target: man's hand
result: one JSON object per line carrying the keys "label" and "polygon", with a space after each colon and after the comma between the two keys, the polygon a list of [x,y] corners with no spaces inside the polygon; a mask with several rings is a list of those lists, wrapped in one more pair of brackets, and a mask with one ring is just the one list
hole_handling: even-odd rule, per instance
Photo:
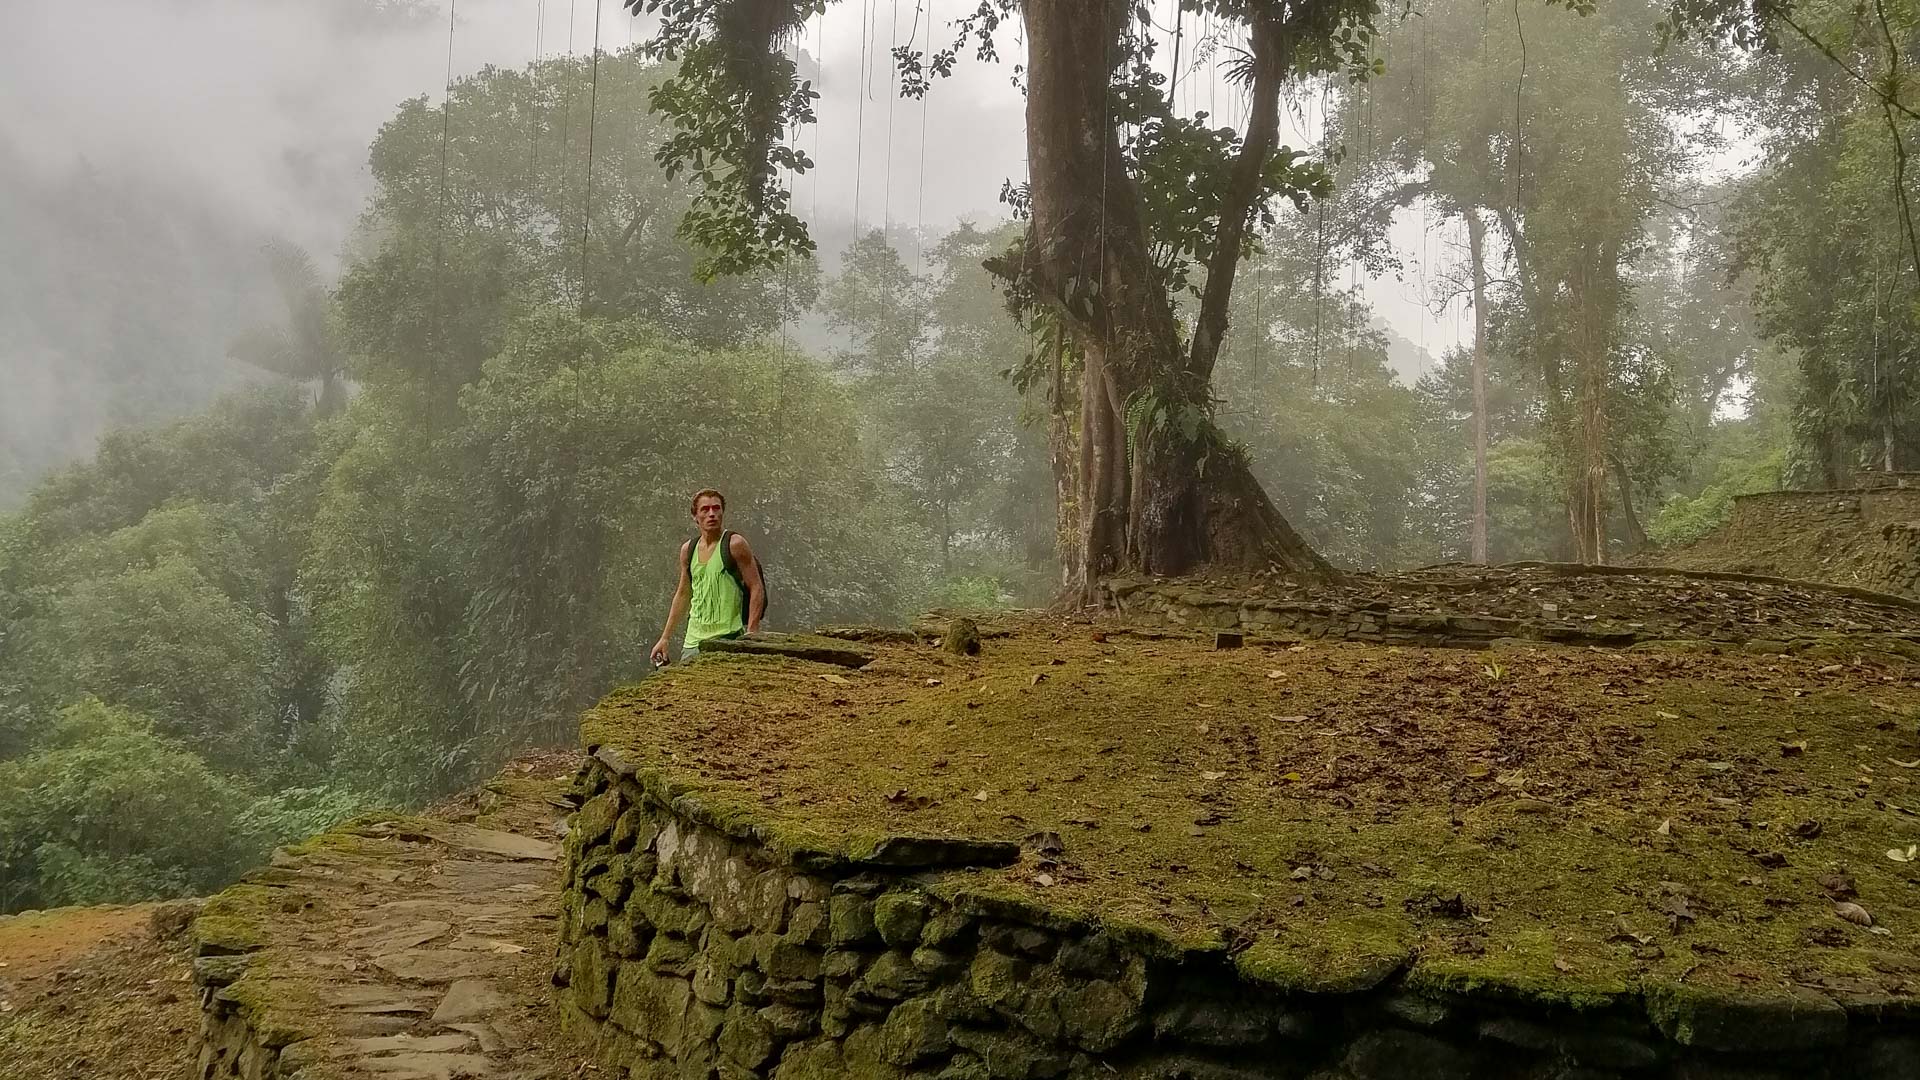
{"label": "man's hand", "polygon": [[663,637],[656,642],[651,652],[650,657],[653,663],[657,666],[665,665],[668,661],[668,644],[667,639]]}

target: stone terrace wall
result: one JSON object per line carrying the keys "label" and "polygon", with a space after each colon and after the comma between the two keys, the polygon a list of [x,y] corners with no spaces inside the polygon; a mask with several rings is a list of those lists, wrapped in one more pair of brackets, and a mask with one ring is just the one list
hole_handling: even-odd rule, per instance
{"label": "stone terrace wall", "polygon": [[[781,855],[754,839],[758,827],[718,819],[688,794],[668,799],[611,756],[590,762],[579,779],[584,802],[570,834],[557,982],[566,1019],[612,1076],[631,1080],[1041,1080],[1218,1080],[1446,1078],[1749,1080],[1820,1077],[1890,1080],[1920,1076],[1920,1016],[1881,1014],[1870,1001],[1850,1009],[1811,991],[1742,999],[1666,994],[1585,1012],[1493,997],[1407,990],[1393,964],[1333,993],[1290,992],[1261,978],[1249,954],[1182,951],[1149,932],[1089,925],[974,886],[968,871]],[[912,843],[876,847],[879,859],[896,864],[941,860],[959,850]]]}
{"label": "stone terrace wall", "polygon": [[1728,522],[1695,545],[1654,556],[1678,566],[1746,571],[1848,584],[1910,597],[1920,595],[1920,486],[1914,485],[1915,473],[1862,474],[1860,488],[1848,490],[1763,492],[1736,497]]}

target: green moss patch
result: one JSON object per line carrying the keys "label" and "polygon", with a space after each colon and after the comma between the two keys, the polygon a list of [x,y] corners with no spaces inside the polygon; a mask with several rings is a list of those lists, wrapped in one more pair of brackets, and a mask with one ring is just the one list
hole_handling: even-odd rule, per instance
{"label": "green moss patch", "polygon": [[[1732,985],[1839,987],[1897,995],[1920,993],[1920,978],[1874,967],[1869,953],[1920,954],[1920,863],[1893,862],[1885,853],[1920,841],[1920,669],[1898,657],[1518,648],[1489,653],[1347,644],[1263,645],[1215,652],[1210,639],[1028,620],[969,658],[910,643],[869,642],[878,659],[859,672],[773,657],[707,656],[612,695],[587,717],[584,739],[641,776],[651,790],[778,845],[845,855],[888,834],[1023,842],[1028,853],[1012,867],[959,874],[966,887],[1191,943],[1224,942],[1250,976],[1335,990],[1401,971],[1412,984],[1507,993],[1591,1007],[1644,987],[1726,980]],[[1874,929],[1835,916],[1836,897],[1871,911]]]}

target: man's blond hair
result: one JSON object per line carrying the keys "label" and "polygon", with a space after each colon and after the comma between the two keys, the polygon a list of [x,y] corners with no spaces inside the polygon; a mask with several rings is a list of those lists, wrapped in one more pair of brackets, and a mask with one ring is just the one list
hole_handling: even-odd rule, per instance
{"label": "man's blond hair", "polygon": [[724,495],[716,489],[707,488],[694,493],[690,507],[690,513],[697,513],[700,501],[704,498],[711,497],[719,500],[721,509],[725,510],[726,502]]}

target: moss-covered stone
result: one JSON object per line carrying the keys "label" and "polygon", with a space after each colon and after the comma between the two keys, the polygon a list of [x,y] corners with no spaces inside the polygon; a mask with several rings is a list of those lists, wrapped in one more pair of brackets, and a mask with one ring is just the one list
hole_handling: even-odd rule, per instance
{"label": "moss-covered stone", "polygon": [[1733,987],[1700,987],[1680,984],[1649,988],[1646,993],[1647,1013],[1666,1036],[1683,1045],[1726,1051],[1761,1052],[1834,1046],[1845,1040],[1849,1020],[1844,1009],[1825,995],[1798,987],[1765,992]]}
{"label": "moss-covered stone", "polygon": [[1413,928],[1406,920],[1381,913],[1349,913],[1330,925],[1286,932],[1256,942],[1235,957],[1235,968],[1244,979],[1283,990],[1316,993],[1351,993],[1370,989],[1388,980],[1410,962],[1414,940]]}
{"label": "moss-covered stone", "polygon": [[696,964],[697,950],[690,940],[657,934],[652,941],[645,959],[645,965],[650,971],[679,978],[691,978]]}
{"label": "moss-covered stone", "polygon": [[821,977],[822,955],[814,950],[782,939],[768,937],[761,939],[762,944],[759,950],[759,962],[768,979],[779,982],[802,981],[806,983]]}
{"label": "moss-covered stone", "polygon": [[855,986],[855,992],[866,997],[886,1001],[896,1001],[923,992],[931,986],[931,978],[913,965],[907,955],[896,950],[885,952],[875,959]]}
{"label": "moss-covered stone", "polygon": [[854,947],[877,943],[879,939],[874,920],[874,903],[864,897],[850,893],[839,893],[831,898],[829,906],[829,943],[836,948]]}
{"label": "moss-covered stone", "polygon": [[607,841],[623,809],[623,799],[616,791],[604,791],[586,801],[573,816],[569,824],[568,843],[583,851]]}
{"label": "moss-covered stone", "polygon": [[1071,1060],[1070,1054],[1030,1036],[1011,1031],[998,1031],[955,1028],[952,1032],[953,1041],[979,1057],[994,1080],[1041,1080],[1065,1074]]}
{"label": "moss-covered stone", "polygon": [[735,1005],[727,1011],[725,1022],[718,1036],[718,1047],[726,1059],[746,1069],[757,1069],[773,1055],[776,1045],[775,1035],[771,1024],[755,1011],[744,1005]]}
{"label": "moss-covered stone", "polygon": [[609,1014],[615,971],[604,950],[597,941],[585,940],[574,946],[571,959],[569,985],[575,1002],[582,1011],[596,1019],[605,1019]]}
{"label": "moss-covered stone", "polygon": [[881,938],[888,946],[898,949],[911,949],[917,944],[928,915],[928,905],[925,898],[915,893],[905,892],[892,892],[875,899],[872,918],[874,925]]}
{"label": "moss-covered stone", "polygon": [[887,1061],[903,1067],[909,1067],[948,1051],[952,1045],[947,1021],[937,1011],[932,1000],[918,999],[900,1004],[892,1010],[882,1028],[882,1052]]}
{"label": "moss-covered stone", "polygon": [[685,979],[654,974],[642,965],[628,964],[620,967],[616,977],[608,1018],[629,1031],[667,1047],[677,1047],[682,1043],[683,1026],[692,998],[691,984]]}
{"label": "moss-covered stone", "polygon": [[843,1080],[851,1075],[847,1070],[838,1040],[823,1038],[789,1045],[785,1049],[778,1065],[772,1074],[772,1080]]}
{"label": "moss-covered stone", "polygon": [[905,1074],[887,1058],[884,1037],[879,1025],[868,1024],[852,1029],[841,1042],[846,1077],[867,1080],[900,1080]]}

